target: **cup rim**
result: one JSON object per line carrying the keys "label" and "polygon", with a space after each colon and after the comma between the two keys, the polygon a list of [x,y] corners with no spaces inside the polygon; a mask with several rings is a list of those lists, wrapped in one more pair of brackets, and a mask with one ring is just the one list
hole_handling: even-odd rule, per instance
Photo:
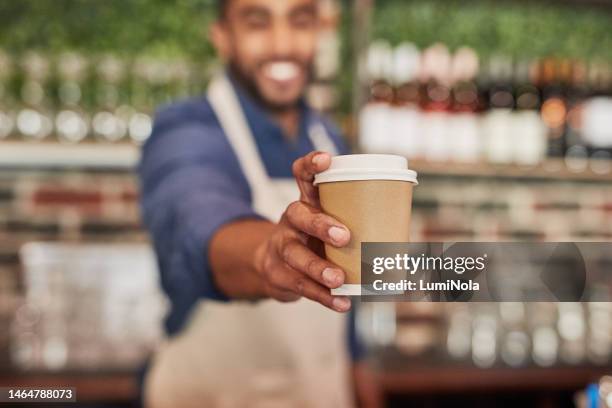
{"label": "cup rim", "polygon": [[415,185],[418,185],[417,174],[414,170],[406,169],[388,169],[372,168],[352,169],[330,169],[316,175],[315,174],[314,185],[335,182],[357,181],[378,180],[401,181],[409,182]]}
{"label": "cup rim", "polygon": [[399,155],[383,154],[349,154],[334,156],[328,169],[314,176],[314,184],[348,181],[373,180],[381,180],[404,181],[418,184],[417,179],[417,173],[413,170],[409,169],[407,158]]}

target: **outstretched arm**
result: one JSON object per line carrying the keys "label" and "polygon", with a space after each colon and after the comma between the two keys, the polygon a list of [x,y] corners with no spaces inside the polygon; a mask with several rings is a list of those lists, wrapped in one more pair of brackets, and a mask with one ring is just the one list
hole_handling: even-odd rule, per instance
{"label": "outstretched arm", "polygon": [[269,297],[282,301],[294,301],[304,296],[337,311],[344,312],[350,309],[350,300],[345,297],[332,296],[329,289],[341,286],[344,282],[345,274],[339,267],[325,260],[321,250],[323,242],[338,246],[346,245],[350,239],[350,233],[344,225],[321,211],[317,190],[313,185],[314,175],[329,168],[331,158],[328,153],[313,152],[294,162],[293,172],[300,190],[300,199],[288,206],[279,223],[275,224],[261,220],[242,220],[225,224],[212,238],[209,253],[214,279],[220,290],[230,298],[252,298]]}

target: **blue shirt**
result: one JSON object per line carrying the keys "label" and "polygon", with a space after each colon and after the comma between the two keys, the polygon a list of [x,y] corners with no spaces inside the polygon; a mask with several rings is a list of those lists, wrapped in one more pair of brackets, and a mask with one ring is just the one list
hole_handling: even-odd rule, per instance
{"label": "blue shirt", "polygon": [[[141,183],[141,196],[144,222],[150,233],[156,251],[162,286],[171,302],[171,309],[165,323],[168,335],[173,335],[180,331],[193,307],[201,299],[224,301],[230,300],[215,287],[207,254],[211,238],[220,227],[235,220],[247,218],[261,218],[252,207],[251,191],[234,152],[207,98],[201,97],[170,105],[159,110],[156,116],[152,133],[142,149],[142,158],[138,169]],[[281,128],[242,90],[234,84],[240,102],[268,175],[272,178],[292,178],[291,166],[294,160],[314,150],[307,131],[308,123],[321,122],[340,152],[347,151],[339,132],[303,103],[297,139],[290,141],[284,136]],[[354,316],[350,316],[348,329],[351,355],[355,359],[361,356],[362,351],[355,334]]]}

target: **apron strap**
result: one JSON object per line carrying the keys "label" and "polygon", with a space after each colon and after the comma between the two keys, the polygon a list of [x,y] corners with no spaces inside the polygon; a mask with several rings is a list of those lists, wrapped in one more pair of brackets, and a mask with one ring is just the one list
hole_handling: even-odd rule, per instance
{"label": "apron strap", "polygon": [[229,80],[225,74],[221,74],[213,77],[208,88],[208,99],[219,121],[224,132],[236,154],[244,175],[251,186],[255,185],[262,186],[266,185],[269,178],[260,157],[252,134],[234,89]]}
{"label": "apron strap", "polygon": [[[273,221],[277,221],[289,202],[296,200],[300,195],[296,184],[292,178],[274,180],[275,185],[280,181],[284,181],[284,188],[280,189],[275,186],[268,175],[260,156],[254,138],[242,109],[236,92],[226,74],[218,74],[213,77],[208,89],[208,99],[239,161],[242,171],[251,187],[253,202],[260,213]],[[312,120],[308,127],[308,135],[313,145],[316,150],[325,151],[333,155],[337,154],[337,149],[321,122]]]}
{"label": "apron strap", "polygon": [[318,122],[311,123],[308,130],[308,135],[315,149],[316,150],[326,152],[333,156],[338,155],[337,149],[334,143],[329,136],[329,135],[323,124],[317,121]]}

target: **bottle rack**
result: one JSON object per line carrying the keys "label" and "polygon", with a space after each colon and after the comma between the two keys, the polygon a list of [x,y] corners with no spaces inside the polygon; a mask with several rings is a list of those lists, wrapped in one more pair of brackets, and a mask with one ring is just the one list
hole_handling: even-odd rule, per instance
{"label": "bottle rack", "polygon": [[[408,158],[410,168],[416,170],[422,183],[415,190],[411,238],[416,241],[505,240],[608,240],[610,236],[608,204],[612,177],[612,160],[577,157],[562,158],[546,157],[531,165],[488,162],[482,157],[466,162],[447,160],[427,160],[418,156]],[[441,310],[433,317],[422,317],[417,309],[419,304],[407,303],[367,304],[361,321],[371,322],[378,318],[379,326],[364,330],[364,336],[380,336],[378,345],[373,348],[372,359],[380,369],[383,388],[391,395],[412,395],[455,393],[473,393],[524,390],[558,392],[576,390],[609,372],[609,362],[596,364],[586,359],[575,364],[558,360],[546,367],[530,362],[512,368],[499,358],[487,367],[475,365],[470,358],[456,359],[444,351],[447,338],[447,323],[453,315],[452,310]],[[364,0],[354,2],[353,16],[361,22],[353,32],[353,55],[364,57],[371,40],[371,18],[378,3]],[[354,123],[365,103],[367,85],[361,81],[354,86]],[[610,1],[576,1],[566,3],[612,6]],[[353,63],[354,78],[363,78],[363,72],[356,57]],[[394,307],[406,309],[403,315],[395,314]],[[356,131],[351,140],[354,146],[359,145]],[[473,309],[470,314],[475,317],[485,314]],[[435,310],[440,304],[422,304]],[[485,137],[491,133],[479,133]]]}

